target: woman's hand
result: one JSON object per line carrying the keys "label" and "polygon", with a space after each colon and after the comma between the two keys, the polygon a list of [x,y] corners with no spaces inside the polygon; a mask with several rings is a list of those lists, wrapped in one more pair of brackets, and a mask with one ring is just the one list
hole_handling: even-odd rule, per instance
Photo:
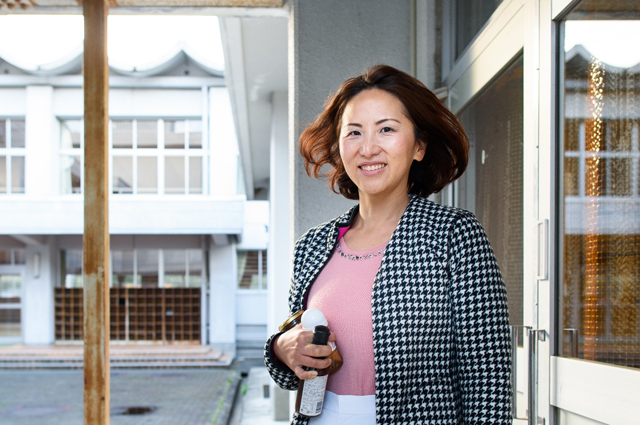
{"label": "woman's hand", "polygon": [[[274,353],[278,360],[286,364],[295,373],[297,377],[303,380],[312,379],[317,376],[317,371],[307,371],[304,367],[312,367],[318,369],[322,369],[326,368],[331,364],[331,360],[326,358],[333,351],[329,345],[320,346],[312,344],[313,336],[313,332],[303,330],[301,323],[278,337],[273,347]],[[329,340],[331,342],[336,340],[335,334],[331,333]]]}

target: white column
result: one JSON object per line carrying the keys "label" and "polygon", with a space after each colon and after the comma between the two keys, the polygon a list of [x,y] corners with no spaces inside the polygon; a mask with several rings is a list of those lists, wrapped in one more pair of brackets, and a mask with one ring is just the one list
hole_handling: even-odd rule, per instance
{"label": "white column", "polygon": [[226,197],[237,195],[237,160],[238,150],[234,123],[228,89],[217,87],[209,89],[209,186],[211,196]]}
{"label": "white column", "polygon": [[22,315],[23,337],[24,343],[28,345],[48,345],[54,343],[54,308],[53,285],[55,278],[57,257],[53,237],[47,237],[47,243],[40,245],[30,245],[26,247],[26,274],[23,282]]}
{"label": "white column", "polygon": [[58,183],[57,168],[53,165],[58,163],[56,137],[54,137],[55,119],[53,112],[53,86],[27,86],[26,91],[26,127],[25,131],[26,141],[26,171],[25,178],[26,194],[30,196],[48,196],[57,193],[56,181]]}
{"label": "white column", "polygon": [[224,245],[212,245],[209,252],[210,270],[209,284],[210,289],[209,307],[210,311],[209,332],[209,342],[212,348],[218,350],[227,355],[235,356],[236,338],[236,299],[237,277],[237,256],[235,242]]}
{"label": "white column", "polygon": [[[288,306],[287,299],[290,280],[293,240],[293,231],[291,219],[291,204],[290,200],[291,192],[289,139],[288,134],[288,103],[287,92],[277,92],[273,94],[272,104],[272,128],[270,144],[270,212],[268,258],[268,335],[276,333],[278,326],[287,318]],[[288,392],[281,389],[271,382],[273,396],[275,420],[288,420],[288,405],[289,397]]]}

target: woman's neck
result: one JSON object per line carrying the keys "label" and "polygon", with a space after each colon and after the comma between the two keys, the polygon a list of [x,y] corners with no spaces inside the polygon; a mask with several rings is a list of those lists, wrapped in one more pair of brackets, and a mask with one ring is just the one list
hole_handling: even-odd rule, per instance
{"label": "woman's neck", "polygon": [[355,223],[353,223],[352,227],[360,228],[364,231],[375,231],[376,229],[387,228],[391,225],[394,230],[409,202],[409,197],[406,192],[402,192],[383,199],[369,196],[361,196],[359,208]]}

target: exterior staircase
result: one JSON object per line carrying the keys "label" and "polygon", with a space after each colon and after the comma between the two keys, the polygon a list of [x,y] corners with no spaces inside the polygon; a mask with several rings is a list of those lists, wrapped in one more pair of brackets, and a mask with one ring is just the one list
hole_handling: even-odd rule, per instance
{"label": "exterior staircase", "polygon": [[[163,368],[171,369],[178,368],[213,368],[230,366],[233,356],[214,351],[209,346],[193,345],[110,345],[110,369]],[[39,369],[83,369],[83,347],[78,345],[29,346],[19,345],[0,347],[0,370]]]}

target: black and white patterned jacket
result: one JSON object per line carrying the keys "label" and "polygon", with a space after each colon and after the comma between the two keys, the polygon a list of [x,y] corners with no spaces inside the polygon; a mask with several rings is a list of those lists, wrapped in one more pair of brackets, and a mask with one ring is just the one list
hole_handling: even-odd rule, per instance
{"label": "black and white patterned jacket", "polygon": [[[511,368],[506,290],[495,258],[483,228],[471,213],[460,209],[444,207],[418,196],[411,196],[410,202],[388,244],[372,289],[372,306],[377,424],[466,424],[510,424]],[[341,216],[310,230],[295,244],[293,276],[289,296],[289,313],[304,309],[310,287],[330,257],[336,244],[340,228],[350,225],[357,206]],[[293,371],[273,358],[271,345],[276,333],[265,344],[265,362],[271,376],[280,387],[289,390],[297,389],[299,382]],[[306,424],[308,420],[295,414],[292,425]]]}

